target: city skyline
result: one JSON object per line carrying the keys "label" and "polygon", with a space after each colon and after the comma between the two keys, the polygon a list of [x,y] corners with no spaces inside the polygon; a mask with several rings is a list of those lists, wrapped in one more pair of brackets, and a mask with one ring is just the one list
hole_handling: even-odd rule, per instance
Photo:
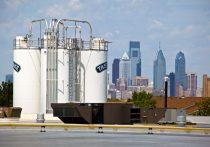
{"label": "city skyline", "polygon": [[49,1],[45,1],[37,0],[36,3],[26,0],[14,1],[16,0],[2,0],[0,3],[1,20],[0,25],[0,52],[1,50],[0,59],[0,78],[1,82],[5,79],[5,75],[12,73],[13,61],[13,44],[12,42],[15,36],[27,34],[28,25],[31,20],[43,18],[51,19],[52,18],[61,18],[84,19],[90,21],[94,28],[93,33],[94,36],[99,36],[113,43],[109,44],[108,63],[109,71],[111,71],[111,65],[114,58],[119,58],[125,50],[129,50],[129,40],[137,40],[141,42],[141,62],[142,76],[147,76],[151,81],[153,73],[153,61],[155,58],[158,47],[158,42],[161,41],[161,49],[163,50],[166,60],[166,73],[175,72],[175,66],[174,59],[177,53],[180,51],[184,53],[187,60],[186,65],[186,73],[190,72],[197,73],[198,81],[198,86],[202,88],[202,75],[206,74],[210,75],[210,68],[208,64],[210,63],[210,58],[208,57],[210,53],[210,9],[209,11],[210,1],[206,1],[188,0],[184,1],[178,0],[173,0],[169,1],[163,0],[158,1],[152,0],[121,0],[123,1],[113,0],[112,2],[103,0],[84,1],[80,0],[63,0],[59,1],[55,0]]}

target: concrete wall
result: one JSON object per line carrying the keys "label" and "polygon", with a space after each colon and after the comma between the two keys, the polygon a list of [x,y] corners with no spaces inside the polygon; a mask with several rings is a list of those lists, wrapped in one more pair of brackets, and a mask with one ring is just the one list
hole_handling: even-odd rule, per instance
{"label": "concrete wall", "polygon": [[210,124],[210,116],[187,116],[186,118],[187,122],[190,122],[200,124]]}

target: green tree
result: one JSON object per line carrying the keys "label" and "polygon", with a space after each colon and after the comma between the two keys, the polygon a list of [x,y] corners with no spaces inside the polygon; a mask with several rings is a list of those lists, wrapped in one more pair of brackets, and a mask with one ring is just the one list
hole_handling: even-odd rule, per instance
{"label": "green tree", "polygon": [[0,86],[0,106],[5,106],[9,107],[12,106],[13,102],[13,84],[10,82],[2,82],[2,84]]}
{"label": "green tree", "polygon": [[196,103],[197,107],[198,105],[198,110],[195,114],[195,115],[204,116],[210,116],[210,98],[206,98],[206,100]]}
{"label": "green tree", "polygon": [[153,95],[144,91],[140,92],[134,92],[132,96],[132,100],[131,100],[134,104],[134,105],[138,107],[142,107],[143,109],[143,107],[148,108],[155,108],[156,102],[153,98],[152,100]]}

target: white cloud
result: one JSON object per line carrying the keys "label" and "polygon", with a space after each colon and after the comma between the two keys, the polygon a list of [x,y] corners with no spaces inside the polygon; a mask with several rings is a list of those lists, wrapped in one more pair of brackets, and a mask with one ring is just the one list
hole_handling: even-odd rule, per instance
{"label": "white cloud", "polygon": [[116,35],[119,35],[120,33],[120,31],[118,30],[116,30],[114,31]]}
{"label": "white cloud", "polygon": [[107,32],[102,35],[102,37],[104,37],[106,39],[111,39],[115,38],[120,35],[120,31],[118,30],[116,30],[112,32]]}
{"label": "white cloud", "polygon": [[68,4],[69,8],[75,10],[80,10],[82,6],[81,7],[81,3],[80,0],[70,0]]}
{"label": "white cloud", "polygon": [[49,7],[48,8],[46,12],[46,16],[48,16],[54,18],[67,17],[70,10],[70,9],[67,8],[62,5],[55,4]]}
{"label": "white cloud", "polygon": [[155,19],[153,20],[152,21],[152,22],[150,26],[150,29],[162,29],[166,28],[165,25],[159,20]]}
{"label": "white cloud", "polygon": [[172,28],[169,34],[173,37],[174,36],[182,36],[186,37],[198,35],[203,35],[207,32],[207,28],[204,27],[206,26],[200,26],[196,25],[198,26],[191,24],[190,24],[186,26],[181,28],[179,27]]}
{"label": "white cloud", "polygon": [[105,38],[111,38],[115,35],[111,32],[107,32],[102,36]]}
{"label": "white cloud", "polygon": [[9,7],[13,7],[11,8],[17,7],[27,1],[28,0],[3,0],[3,2]]}
{"label": "white cloud", "polygon": [[69,1],[66,5],[62,3],[57,3],[48,7],[46,11],[42,10],[44,9],[38,11],[38,13],[45,13],[45,15],[50,17],[59,18],[64,17],[62,18],[68,17],[69,17],[69,16],[71,12],[80,10],[82,7],[81,1],[79,0],[69,0]]}

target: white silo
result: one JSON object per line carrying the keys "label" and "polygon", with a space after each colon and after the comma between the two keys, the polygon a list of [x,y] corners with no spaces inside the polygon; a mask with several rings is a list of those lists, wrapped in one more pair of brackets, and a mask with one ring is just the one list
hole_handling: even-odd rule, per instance
{"label": "white silo", "polygon": [[105,44],[106,44],[104,40],[102,39],[96,38],[92,40],[92,47],[91,49],[87,49],[81,50],[81,102],[88,103],[105,103],[107,99],[107,52]]}
{"label": "white silo", "polygon": [[46,105],[47,89],[47,51],[46,47],[44,48],[42,48],[41,51],[41,78],[40,76],[41,80],[41,86],[40,101],[40,112],[41,114],[45,114],[46,112]]}
{"label": "white silo", "polygon": [[25,37],[21,36],[17,36],[16,39],[16,45],[14,48],[14,69],[13,76],[14,74],[13,97],[13,106],[16,107],[21,107],[22,109],[22,113],[39,113],[40,109],[40,57],[40,49],[37,48],[27,47],[28,41],[29,40]]}
{"label": "white silo", "polygon": [[58,49],[58,82],[57,80],[58,84],[58,93],[57,91],[58,96],[57,100],[59,100],[56,102],[60,103],[64,103],[68,102],[69,98],[69,51],[66,49]]}

